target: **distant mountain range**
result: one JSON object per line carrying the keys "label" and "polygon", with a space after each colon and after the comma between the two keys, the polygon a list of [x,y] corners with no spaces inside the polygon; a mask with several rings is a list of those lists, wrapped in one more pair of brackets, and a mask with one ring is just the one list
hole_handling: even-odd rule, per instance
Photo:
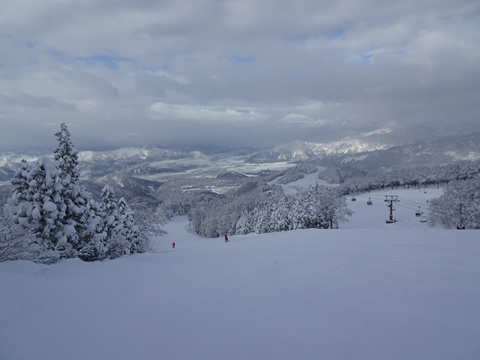
{"label": "distant mountain range", "polygon": [[417,127],[415,128],[397,130],[383,129],[367,133],[363,133],[354,137],[348,137],[332,142],[324,143],[296,141],[292,142],[259,152],[250,157],[247,161],[256,162],[287,161],[300,161],[337,156],[359,154],[413,144],[424,141],[436,139],[434,130],[424,127]]}
{"label": "distant mountain range", "polygon": [[480,160],[480,132],[476,132],[468,135],[459,135],[432,140],[423,141],[408,145],[392,147],[384,150],[378,150],[356,154],[336,155],[323,159],[322,164],[329,166],[336,166],[347,165],[354,168],[368,171],[383,168],[406,167],[411,167],[429,165],[439,165],[451,163],[462,160]]}
{"label": "distant mountain range", "polygon": [[[329,143],[320,143],[296,141],[266,150],[246,152],[212,153],[179,149],[153,147],[129,148],[103,152],[89,151],[79,152],[80,170],[84,180],[112,183],[116,181],[127,187],[141,187],[143,192],[155,191],[158,185],[168,178],[183,177],[201,177],[222,179],[237,178],[247,174],[252,177],[257,173],[279,168],[275,163],[291,163],[312,162],[325,167],[333,167],[346,166],[365,171],[396,166],[410,166],[443,164],[461,160],[473,160],[480,159],[480,132],[470,134],[438,138],[432,137],[436,132],[426,128],[417,128],[407,130],[395,131],[384,129]],[[29,162],[36,159],[32,154],[10,153],[0,154],[0,184],[9,182],[23,157]],[[147,183],[128,182],[124,176],[155,182]]]}

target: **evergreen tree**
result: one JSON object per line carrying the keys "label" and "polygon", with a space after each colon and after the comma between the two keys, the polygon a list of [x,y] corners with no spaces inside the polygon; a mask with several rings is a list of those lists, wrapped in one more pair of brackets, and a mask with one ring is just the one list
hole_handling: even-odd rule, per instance
{"label": "evergreen tree", "polygon": [[8,200],[5,209],[5,213],[14,224],[24,225],[25,227],[29,225],[29,223],[26,219],[26,214],[31,198],[29,190],[29,186],[28,175],[31,167],[26,160],[22,160],[20,167],[16,172],[11,181],[13,186],[12,195]]}
{"label": "evergreen tree", "polygon": [[29,186],[28,192],[30,200],[28,209],[26,215],[31,226],[35,234],[43,239],[43,247],[49,250],[53,250],[60,246],[58,250],[63,251],[68,247],[58,241],[56,237],[58,222],[59,212],[55,203],[56,193],[56,189],[55,184],[57,172],[56,168],[51,164],[47,158],[39,158],[28,174]]}
{"label": "evergreen tree", "polygon": [[125,247],[123,250],[123,254],[131,254],[135,253],[142,252],[140,241],[140,236],[138,227],[135,224],[134,213],[128,205],[125,199],[122,197],[118,203],[118,209],[120,217],[121,222],[121,226],[120,233],[123,239],[124,239]]}
{"label": "evergreen tree", "polygon": [[[61,124],[60,132],[55,134],[58,140],[58,146],[54,151],[55,163],[45,158],[41,158],[31,165],[24,160],[12,180],[13,191],[4,210],[8,223],[2,225],[0,232],[0,259],[22,256],[36,261],[53,262],[60,258],[79,257],[86,261],[102,260],[108,257],[113,258],[131,253],[148,251],[151,247],[146,235],[142,237],[134,221],[134,214],[123,198],[117,203],[112,188],[105,186],[102,195],[102,202],[99,206],[79,180],[78,163],[78,154],[75,150],[66,124]],[[22,231],[26,232],[25,241],[21,241],[18,235]],[[24,251],[27,243],[31,251]],[[156,233],[161,232],[155,227]]]}
{"label": "evergreen tree", "polygon": [[31,232],[35,237],[35,242],[39,249],[43,251],[56,252],[61,255],[67,249],[57,240],[57,229],[60,214],[55,203],[56,194],[56,178],[58,171],[50,162],[47,158],[41,157],[32,166],[23,161],[20,168],[16,173],[12,181],[14,187],[12,195],[8,202],[5,210],[12,224],[18,224],[24,229],[26,233]]}
{"label": "evergreen tree", "polygon": [[16,205],[22,201],[27,200],[27,196],[29,185],[28,179],[28,175],[30,168],[29,163],[24,159],[22,159],[21,163],[19,168],[12,179],[11,182],[14,188],[13,193],[14,196],[11,197],[12,202]]}
{"label": "evergreen tree", "polygon": [[89,220],[89,230],[85,232],[85,239],[82,247],[79,251],[78,256],[85,261],[93,261],[105,259],[108,248],[107,233],[104,217],[103,219],[99,205],[92,199],[90,199],[87,205],[88,211],[84,214]]}
{"label": "evergreen tree", "polygon": [[54,135],[57,137],[58,147],[54,151],[54,157],[58,164],[58,167],[62,174],[61,176],[64,181],[70,180],[68,182],[73,184],[77,182],[79,177],[78,166],[78,154],[74,147],[69,130],[65,123],[62,123],[60,127],[60,131]]}
{"label": "evergreen tree", "polygon": [[99,207],[99,214],[103,221],[103,227],[102,231],[104,239],[104,248],[106,256],[113,258],[121,256],[126,246],[123,242],[121,234],[122,226],[123,226],[118,209],[118,205],[113,188],[106,184],[102,191],[102,201]]}
{"label": "evergreen tree", "polygon": [[80,251],[86,246],[91,247],[88,243],[95,235],[95,226],[90,225],[96,222],[95,213],[91,211],[91,195],[80,182],[78,168],[78,154],[73,145],[67,125],[62,122],[60,132],[55,134],[58,141],[58,146],[54,151],[54,155],[59,171],[57,181],[57,187],[59,191],[59,195],[57,199],[57,206],[63,214],[62,221],[62,226],[59,230],[59,241],[70,244],[74,252],[71,256]]}

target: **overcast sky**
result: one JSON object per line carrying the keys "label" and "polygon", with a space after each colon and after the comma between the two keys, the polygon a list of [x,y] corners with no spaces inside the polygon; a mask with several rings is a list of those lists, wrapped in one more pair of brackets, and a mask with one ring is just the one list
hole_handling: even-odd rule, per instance
{"label": "overcast sky", "polygon": [[76,147],[80,149],[100,149],[149,144],[232,145],[272,144],[296,139],[326,141],[361,132],[418,125],[466,129],[480,125],[480,0],[349,0],[169,0],[2,0],[0,17],[0,148],[6,150],[21,147],[55,147],[55,133],[62,121],[68,124]]}

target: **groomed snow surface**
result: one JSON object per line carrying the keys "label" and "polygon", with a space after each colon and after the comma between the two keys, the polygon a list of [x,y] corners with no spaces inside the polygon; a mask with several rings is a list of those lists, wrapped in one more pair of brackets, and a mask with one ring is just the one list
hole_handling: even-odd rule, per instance
{"label": "groomed snow surface", "polygon": [[[440,194],[440,190],[428,188],[427,193],[417,190],[391,192],[399,195],[395,213],[398,223],[387,225],[388,209],[383,199],[389,191],[358,195],[355,202],[347,201],[356,213],[340,230],[305,230],[259,235],[231,236],[229,244],[220,239],[203,239],[186,232],[186,218],[174,219],[166,228],[169,234],[156,240],[157,252],[126,257],[111,261],[88,263],[73,259],[48,266],[20,261],[0,264],[0,360],[35,359],[163,359],[168,360],[187,359],[314,359],[363,360],[420,359],[425,360],[480,359],[480,232],[430,228],[414,214],[419,205]],[[374,201],[372,206],[365,205],[369,197]],[[175,240],[176,250],[169,247]]]}

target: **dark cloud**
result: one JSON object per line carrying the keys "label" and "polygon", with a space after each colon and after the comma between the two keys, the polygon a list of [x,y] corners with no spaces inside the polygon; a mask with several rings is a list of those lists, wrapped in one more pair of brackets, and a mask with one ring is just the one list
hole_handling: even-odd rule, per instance
{"label": "dark cloud", "polygon": [[139,1],[119,0],[56,1],[8,0],[2,4],[0,17],[0,146],[4,149],[48,144],[59,123],[66,122],[71,128],[79,148],[171,143],[198,145],[238,146],[298,139],[328,141],[346,135],[388,127],[427,126],[446,129],[479,127],[480,69],[480,5],[478,1],[436,0],[386,2],[378,0],[344,1],[291,0],[260,2],[251,0]]}

